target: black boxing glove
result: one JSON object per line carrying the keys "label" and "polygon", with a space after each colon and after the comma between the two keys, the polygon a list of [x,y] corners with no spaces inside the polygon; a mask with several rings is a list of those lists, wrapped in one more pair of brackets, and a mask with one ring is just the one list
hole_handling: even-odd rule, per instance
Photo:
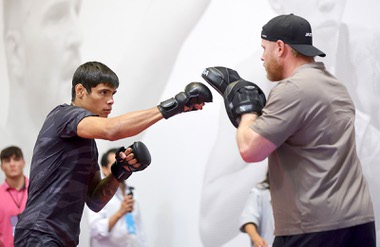
{"label": "black boxing glove", "polygon": [[233,82],[241,79],[241,78],[237,71],[234,70],[229,68],[220,66],[215,66],[217,67],[209,67],[207,68],[202,72],[202,76],[205,80],[207,82],[220,94],[223,96],[224,94],[225,90],[229,84]]}
{"label": "black boxing glove", "polygon": [[188,84],[185,88],[184,92],[179,93],[173,98],[171,98],[162,102],[157,106],[165,119],[167,119],[177,114],[184,112],[184,107],[186,106],[193,110],[197,110],[193,106],[196,104],[201,104],[207,102],[212,102],[212,94],[208,87],[203,84],[199,82],[193,82]]}
{"label": "black boxing glove", "polygon": [[239,125],[242,114],[247,113],[255,113],[261,116],[262,110],[266,103],[266,99],[265,95],[261,89],[254,83],[242,79],[228,85],[224,93],[224,101],[227,114],[229,118],[233,125],[237,128]]}
{"label": "black boxing glove", "polygon": [[[128,163],[127,161],[120,158],[119,154],[126,151],[126,147],[120,147],[115,154],[116,161],[112,164],[111,168],[111,172],[116,179],[120,182],[122,182],[125,180],[134,172],[143,170],[149,166],[151,162],[151,156],[148,149],[147,148],[144,143],[137,141],[139,142],[135,142],[130,146],[127,148],[131,148],[134,155],[134,157],[140,165],[138,168],[136,168]],[[122,166],[127,166],[129,170],[126,169]]]}

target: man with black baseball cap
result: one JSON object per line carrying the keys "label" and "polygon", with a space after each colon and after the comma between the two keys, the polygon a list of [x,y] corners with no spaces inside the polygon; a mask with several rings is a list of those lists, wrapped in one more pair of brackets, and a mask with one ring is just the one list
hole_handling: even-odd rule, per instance
{"label": "man with black baseball cap", "polygon": [[[275,224],[275,233],[274,247],[288,247],[292,246],[323,247],[357,246],[376,247],[376,238],[373,208],[367,183],[362,173],[360,161],[357,155],[354,124],[355,120],[355,106],[344,84],[327,71],[323,63],[314,61],[316,56],[323,57],[327,55],[314,46],[311,25],[306,19],[293,14],[276,16],[263,26],[261,34],[263,53],[261,58],[269,80],[278,82],[270,92],[264,108],[255,106],[260,102],[254,100],[260,92],[253,87],[243,87],[235,91],[226,89],[224,97],[227,111],[238,117],[237,141],[240,153],[245,162],[259,162],[268,157],[268,162],[272,201]],[[260,113],[254,110],[260,108]]]}
{"label": "man with black baseball cap", "polygon": [[293,14],[287,15],[281,15],[276,17],[271,20],[262,28],[261,37],[266,40],[270,41],[274,41],[281,40],[303,55],[311,57],[319,56],[324,57],[327,55],[321,51],[317,48],[313,46],[311,25],[307,20],[301,17],[297,16]]}

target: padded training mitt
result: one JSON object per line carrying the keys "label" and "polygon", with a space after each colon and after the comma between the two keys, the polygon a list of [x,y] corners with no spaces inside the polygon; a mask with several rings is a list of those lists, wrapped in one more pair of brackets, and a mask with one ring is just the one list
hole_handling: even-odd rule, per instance
{"label": "padded training mitt", "polygon": [[229,84],[233,82],[241,79],[237,71],[234,70],[229,68],[220,66],[215,66],[217,67],[209,67],[205,69],[202,73],[202,76],[217,92],[223,96],[225,91],[225,90]]}
{"label": "padded training mitt", "polygon": [[266,98],[263,92],[255,83],[251,82],[241,79],[232,83],[228,85],[224,93],[224,101],[227,114],[229,118],[232,123],[236,128],[239,126],[241,115],[245,113],[255,113],[261,116],[262,110],[266,103]]}

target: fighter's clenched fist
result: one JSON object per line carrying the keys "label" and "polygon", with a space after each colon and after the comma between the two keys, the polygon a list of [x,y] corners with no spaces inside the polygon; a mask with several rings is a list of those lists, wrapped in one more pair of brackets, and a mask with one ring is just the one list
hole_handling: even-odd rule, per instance
{"label": "fighter's clenched fist", "polygon": [[205,102],[212,102],[212,94],[208,87],[203,84],[199,82],[192,82],[186,86],[184,91],[179,93],[174,97],[164,101],[159,104],[158,107],[164,118],[167,119],[175,115],[186,111],[197,110],[201,109]]}
{"label": "fighter's clenched fist", "polygon": [[151,162],[151,156],[149,151],[144,143],[138,141],[133,143],[132,145],[127,148],[123,147],[119,148],[115,155],[116,160],[111,167],[111,171],[114,176],[119,182],[123,182],[125,180],[134,172],[143,170],[149,166]]}

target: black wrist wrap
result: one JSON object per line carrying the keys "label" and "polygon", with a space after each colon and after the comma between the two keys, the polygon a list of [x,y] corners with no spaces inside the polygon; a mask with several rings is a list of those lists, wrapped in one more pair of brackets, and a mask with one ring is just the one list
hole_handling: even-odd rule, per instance
{"label": "black wrist wrap", "polygon": [[117,181],[122,182],[128,178],[132,173],[132,172],[125,169],[122,164],[117,161],[116,161],[112,164],[111,169],[111,171],[113,175],[116,179]]}

